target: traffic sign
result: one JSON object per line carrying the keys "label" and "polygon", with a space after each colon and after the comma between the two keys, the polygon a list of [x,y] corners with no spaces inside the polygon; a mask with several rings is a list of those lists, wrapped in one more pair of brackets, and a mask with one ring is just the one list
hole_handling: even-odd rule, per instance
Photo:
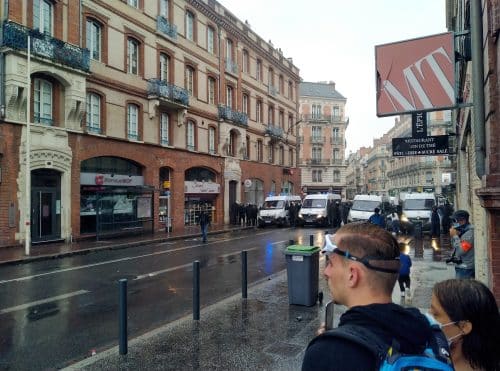
{"label": "traffic sign", "polygon": [[448,135],[440,135],[438,136],[430,136],[418,138],[409,137],[407,138],[392,138],[392,146],[393,156],[425,156],[448,155],[449,153]]}

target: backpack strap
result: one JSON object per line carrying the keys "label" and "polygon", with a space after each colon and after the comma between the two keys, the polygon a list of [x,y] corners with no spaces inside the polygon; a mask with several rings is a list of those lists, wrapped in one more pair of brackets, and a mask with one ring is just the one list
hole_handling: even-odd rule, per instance
{"label": "backpack strap", "polygon": [[324,332],[321,336],[326,337],[333,337],[347,340],[353,343],[358,344],[371,352],[377,361],[377,368],[378,368],[392,348],[378,336],[371,331],[361,326],[352,324],[346,324],[341,326]]}

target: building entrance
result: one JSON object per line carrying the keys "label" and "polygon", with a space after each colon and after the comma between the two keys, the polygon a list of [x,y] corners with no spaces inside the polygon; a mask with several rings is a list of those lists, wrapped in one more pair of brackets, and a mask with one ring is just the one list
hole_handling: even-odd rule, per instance
{"label": "building entrance", "polygon": [[31,203],[31,237],[32,243],[36,243],[52,241],[61,239],[61,207],[60,184],[60,173],[56,171],[47,169],[42,169],[33,171],[32,172]]}

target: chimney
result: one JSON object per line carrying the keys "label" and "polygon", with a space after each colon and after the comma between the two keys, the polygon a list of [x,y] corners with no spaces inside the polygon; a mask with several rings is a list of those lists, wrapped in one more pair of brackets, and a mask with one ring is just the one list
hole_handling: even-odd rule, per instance
{"label": "chimney", "polygon": [[331,87],[332,86],[333,89],[335,89],[335,82],[330,80],[328,83]]}

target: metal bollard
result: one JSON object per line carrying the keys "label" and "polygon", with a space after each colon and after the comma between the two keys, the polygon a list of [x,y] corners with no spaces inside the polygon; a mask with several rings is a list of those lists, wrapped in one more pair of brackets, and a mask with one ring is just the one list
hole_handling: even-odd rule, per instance
{"label": "metal bollard", "polygon": [[247,298],[247,251],[245,250],[241,252],[242,270],[242,298],[245,299]]}
{"label": "metal bollard", "polygon": [[193,264],[193,320],[199,320],[200,318],[200,262],[198,261],[194,261]]}
{"label": "metal bollard", "polygon": [[310,235],[310,246],[314,246],[314,235]]}
{"label": "metal bollard", "polygon": [[296,242],[292,239],[290,239],[289,242],[289,246],[292,245],[296,244],[294,243]]}
{"label": "metal bollard", "polygon": [[127,331],[127,279],[120,279],[119,282],[119,354],[123,355],[127,354],[128,350]]}

